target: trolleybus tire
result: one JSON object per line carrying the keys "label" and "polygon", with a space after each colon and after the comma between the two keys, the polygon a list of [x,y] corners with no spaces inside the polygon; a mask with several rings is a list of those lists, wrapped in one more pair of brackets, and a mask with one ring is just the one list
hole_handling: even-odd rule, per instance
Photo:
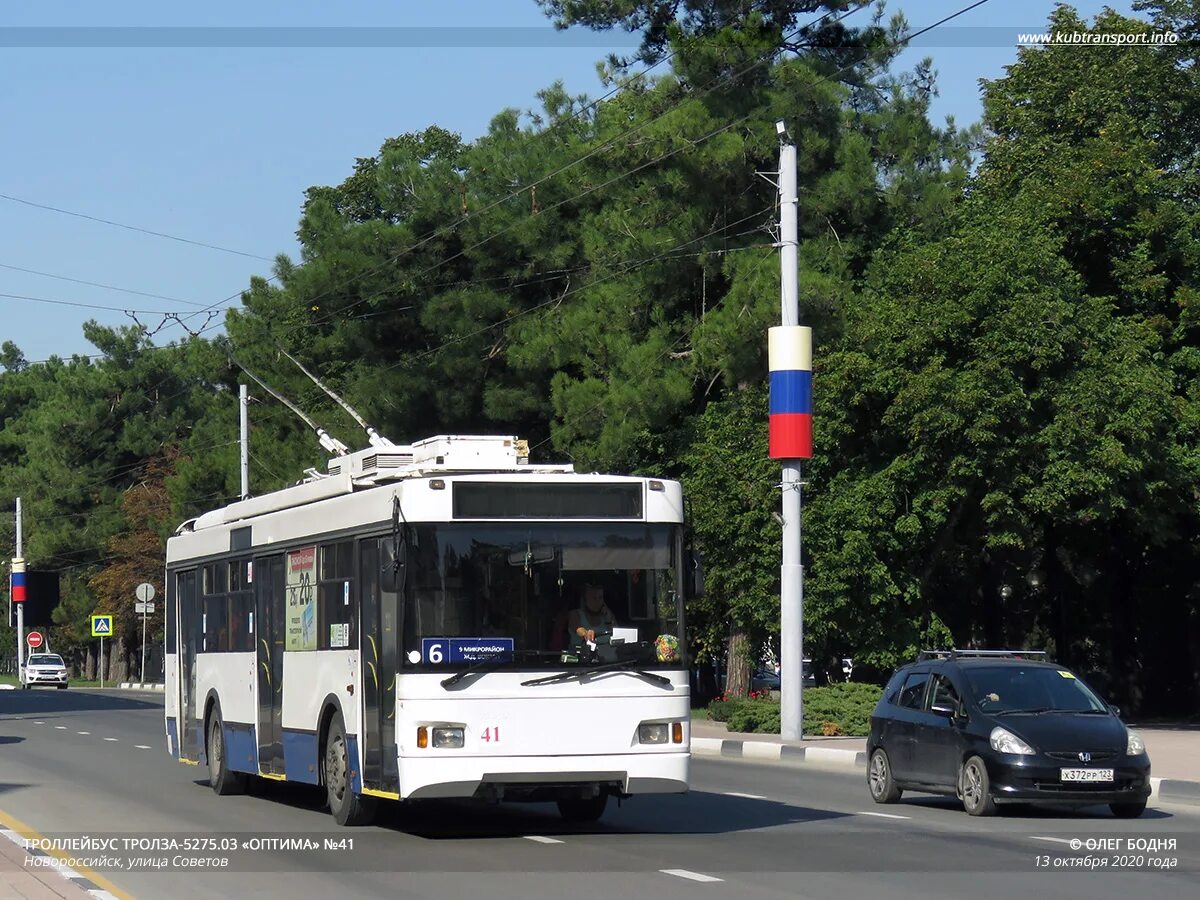
{"label": "trolleybus tire", "polygon": [[223,724],[219,705],[214,705],[209,717],[206,748],[210,785],[218,796],[225,796],[244,793],[246,785],[247,777],[244,773],[238,773],[230,770],[224,741]]}
{"label": "trolleybus tire", "polygon": [[572,822],[595,822],[602,816],[606,806],[608,797],[604,792],[595,796],[587,798],[576,797],[562,798],[558,799],[557,804],[560,813],[563,818]]}
{"label": "trolleybus tire", "polygon": [[377,808],[376,799],[355,794],[352,787],[350,769],[358,762],[350,759],[341,713],[335,713],[329,724],[326,737],[322,772],[329,808],[336,822],[343,826],[358,826],[370,824],[375,818]]}

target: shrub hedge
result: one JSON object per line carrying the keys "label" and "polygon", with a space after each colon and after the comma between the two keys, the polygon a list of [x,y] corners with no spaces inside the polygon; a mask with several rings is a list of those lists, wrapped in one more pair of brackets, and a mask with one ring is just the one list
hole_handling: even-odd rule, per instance
{"label": "shrub hedge", "polygon": [[[879,686],[857,683],[838,683],[825,687],[811,688],[804,690],[804,733],[811,735],[866,736],[869,730],[870,716],[883,691]],[[708,713],[710,720],[726,722],[730,731],[745,732],[780,733],[780,702],[760,694],[748,698],[720,699],[709,704]]]}

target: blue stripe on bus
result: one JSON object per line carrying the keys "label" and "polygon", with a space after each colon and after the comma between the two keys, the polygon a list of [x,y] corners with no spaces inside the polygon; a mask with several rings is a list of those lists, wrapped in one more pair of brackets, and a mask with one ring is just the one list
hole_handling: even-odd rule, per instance
{"label": "blue stripe on bus", "polygon": [[227,765],[231,771],[254,774],[258,773],[258,750],[254,725],[225,722],[223,729]]}
{"label": "blue stripe on bus", "polygon": [[316,734],[283,729],[282,736],[285,775],[288,781],[294,781],[311,784],[319,784],[317,765],[318,738]]}
{"label": "blue stripe on bus", "polygon": [[351,789],[354,794],[361,794],[363,789],[357,739],[357,735],[347,735],[346,740],[347,744],[348,764],[350,768],[351,784]]}

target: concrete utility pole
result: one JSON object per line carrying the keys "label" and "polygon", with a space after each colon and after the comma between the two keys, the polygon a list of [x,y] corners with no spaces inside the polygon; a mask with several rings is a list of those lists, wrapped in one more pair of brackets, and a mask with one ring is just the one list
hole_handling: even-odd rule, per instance
{"label": "concrete utility pole", "polygon": [[240,451],[240,475],[241,499],[249,498],[249,471],[248,418],[248,387],[245,383],[239,385]]}
{"label": "concrete utility pole", "polygon": [[783,520],[781,581],[781,736],[789,741],[802,738],[803,718],[803,602],[801,461],[812,457],[811,360],[811,329],[799,325],[797,153],[781,121],[776,126],[781,139],[779,181],[781,273],[781,326],[770,328],[769,343],[770,391],[770,457],[781,461],[782,516]]}
{"label": "concrete utility pole", "polygon": [[10,583],[10,603],[16,603],[18,677],[20,677],[20,667],[24,664],[25,654],[24,602],[26,595],[23,548],[22,504],[20,496],[15,500],[15,556],[12,562],[12,575]]}

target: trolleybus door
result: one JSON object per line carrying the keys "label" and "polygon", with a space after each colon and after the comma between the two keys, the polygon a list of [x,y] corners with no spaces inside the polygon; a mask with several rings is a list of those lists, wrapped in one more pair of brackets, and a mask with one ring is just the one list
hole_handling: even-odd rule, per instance
{"label": "trolleybus door", "polygon": [[399,600],[396,588],[396,574],[391,562],[391,551],[388,540],[367,539],[360,542],[362,605],[360,622],[363,698],[362,734],[364,758],[363,784],[374,789],[393,792],[398,790],[398,768],[395,738],[395,682],[398,659]]}
{"label": "trolleybus door", "polygon": [[197,586],[197,573],[195,569],[176,574],[177,581],[176,600],[178,604],[178,626],[180,637],[179,676],[179,708],[178,735],[180,759],[198,760],[203,742],[200,738],[201,724],[197,721],[196,700],[196,658],[202,633],[202,623],[198,607]]}
{"label": "trolleybus door", "polygon": [[257,724],[259,768],[265,774],[284,774],[281,719],[282,715],[285,586],[283,556],[277,555],[255,559],[254,573],[256,612],[256,664],[258,687],[258,720]]}

